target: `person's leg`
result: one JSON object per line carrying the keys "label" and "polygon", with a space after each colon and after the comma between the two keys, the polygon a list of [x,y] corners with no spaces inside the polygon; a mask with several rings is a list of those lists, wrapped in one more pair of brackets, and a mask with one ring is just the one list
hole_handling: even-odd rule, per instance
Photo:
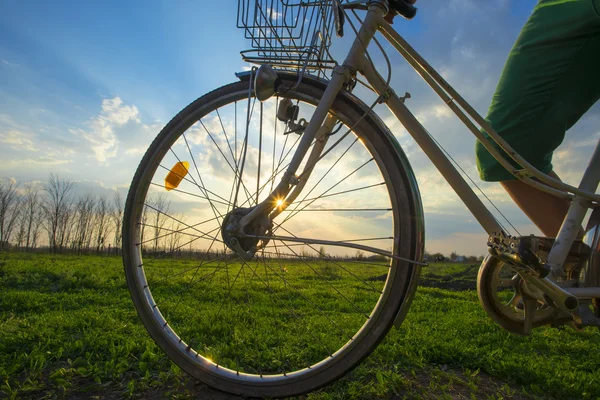
{"label": "person's leg", "polygon": [[[600,75],[597,70],[600,63],[600,15],[594,5],[600,4],[600,0],[574,0],[567,2],[551,0],[541,0],[527,22],[509,55],[486,118],[497,132],[523,157],[541,172],[553,174],[552,154],[562,141],[565,133],[600,97]],[[531,187],[519,181],[496,161],[481,143],[477,142],[477,165],[483,181],[499,181],[519,206],[546,235],[554,237],[560,228],[568,207],[568,203]]]}
{"label": "person's leg", "polygon": [[[534,188],[518,180],[500,182],[513,200],[520,208],[542,232],[546,237],[556,237],[569,207],[569,202]],[[552,170],[548,175],[560,179]],[[579,237],[584,233],[581,229]]]}

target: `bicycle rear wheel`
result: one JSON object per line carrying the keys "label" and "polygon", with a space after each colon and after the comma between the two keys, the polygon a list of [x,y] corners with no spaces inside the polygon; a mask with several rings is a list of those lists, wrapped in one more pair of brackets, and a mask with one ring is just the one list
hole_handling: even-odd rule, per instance
{"label": "bicycle rear wheel", "polygon": [[[222,240],[221,224],[232,209],[250,208],[264,199],[277,184],[301,136],[288,132],[276,118],[279,97],[260,104],[254,97],[246,79],[215,90],[187,106],[157,136],[138,167],[127,198],[123,230],[123,259],[128,286],[138,313],[153,339],[178,366],[204,383],[228,392],[253,396],[283,397],[309,392],[343,375],[371,352],[388,331],[398,314],[402,320],[415,292],[419,269],[414,263],[358,252],[351,247],[308,244],[301,238],[320,239],[373,246],[410,260],[420,260],[423,248],[422,211],[414,177],[405,158],[385,126],[372,114],[364,104],[349,94],[340,93],[331,111],[343,126],[331,136],[331,151],[318,163],[301,195],[274,222],[273,235],[300,238],[294,241],[273,239],[249,261],[239,258]],[[300,116],[309,119],[325,88],[325,83],[306,76],[300,85],[283,95],[300,107]],[[296,83],[297,76],[281,74],[284,85]],[[352,127],[350,134],[342,137]]]}

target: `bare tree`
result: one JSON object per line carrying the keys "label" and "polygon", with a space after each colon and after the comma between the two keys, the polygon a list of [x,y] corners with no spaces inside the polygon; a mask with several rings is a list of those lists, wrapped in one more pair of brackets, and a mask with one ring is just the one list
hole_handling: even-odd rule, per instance
{"label": "bare tree", "polygon": [[105,244],[108,234],[110,230],[109,220],[110,216],[110,206],[105,196],[101,196],[98,200],[96,204],[95,215],[95,224],[96,230],[95,230],[96,252],[99,253],[103,248]]}
{"label": "bare tree", "polygon": [[160,194],[149,200],[148,205],[149,211],[151,214],[150,220],[154,233],[154,241],[153,252],[157,252],[160,248],[159,243],[160,245],[161,234],[166,223],[169,218],[170,210],[170,206],[171,204],[164,194]]}
{"label": "bare tree", "polygon": [[16,226],[15,244],[17,249],[21,249],[24,245],[26,233],[26,226],[24,220],[24,213],[21,211],[18,218],[17,217]]}
{"label": "bare tree", "polygon": [[71,194],[74,186],[73,182],[66,179],[62,179],[57,175],[51,172],[48,184],[44,185],[45,196],[43,206],[46,223],[45,227],[48,234],[48,239],[50,250],[55,253],[61,250],[70,235],[71,203],[72,203]]}
{"label": "bare tree", "polygon": [[114,237],[114,246],[117,256],[122,245],[122,224],[123,220],[124,206],[122,198],[120,194],[117,189],[113,197],[113,203],[111,213],[110,215],[113,222],[114,230],[115,228]]}
{"label": "bare tree", "polygon": [[180,215],[176,215],[174,219],[171,219],[168,225],[168,234],[165,235],[168,245],[168,250],[171,257],[175,256],[177,250],[180,250],[180,242],[182,238],[182,232],[181,232],[185,225],[181,222],[183,219],[183,215],[179,214]]}
{"label": "bare tree", "polygon": [[9,243],[11,235],[18,218],[20,209],[18,206],[20,199],[16,190],[18,185],[15,179],[0,179],[0,251],[4,249]]}
{"label": "bare tree", "polygon": [[145,236],[146,231],[146,227],[148,224],[149,214],[151,210],[149,208],[146,204],[144,204],[141,219],[141,235],[140,239],[141,247],[139,247],[143,250],[146,246],[145,247],[146,234]]}
{"label": "bare tree", "polygon": [[67,248],[71,240],[72,233],[74,232],[72,222],[74,218],[74,209],[73,202],[72,198],[69,198],[69,201],[65,202],[60,216],[58,233],[57,237],[58,241],[58,248],[60,252]]}
{"label": "bare tree", "polygon": [[39,187],[32,183],[25,184],[25,191],[23,203],[23,207],[21,220],[25,229],[25,246],[27,250],[36,246],[39,233],[39,229],[41,221],[41,200],[39,191]]}
{"label": "bare tree", "polygon": [[40,231],[43,226],[43,212],[39,207],[37,211],[34,216],[34,219],[31,230],[29,233],[28,240],[29,240],[28,249],[36,249],[40,235]]}
{"label": "bare tree", "polygon": [[94,227],[94,210],[96,202],[92,195],[88,193],[78,199],[75,205],[73,225],[74,226],[73,247],[80,255],[90,249]]}

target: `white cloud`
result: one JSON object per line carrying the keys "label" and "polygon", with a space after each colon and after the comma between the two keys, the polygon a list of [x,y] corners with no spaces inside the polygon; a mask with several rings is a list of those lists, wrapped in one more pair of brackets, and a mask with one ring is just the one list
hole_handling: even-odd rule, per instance
{"label": "white cloud", "polygon": [[130,148],[125,151],[125,154],[128,155],[142,155],[146,152],[147,148],[145,147],[141,147],[139,148]]}
{"label": "white cloud", "polygon": [[14,150],[23,151],[37,152],[38,150],[34,143],[30,138],[28,134],[20,131],[11,130],[5,133],[0,133],[0,142],[5,144]]}
{"label": "white cloud", "polygon": [[572,185],[577,186],[590,159],[593,151],[600,138],[600,133],[596,133],[590,137],[572,141],[569,141],[554,152],[553,159],[553,165],[555,170],[562,180]]}
{"label": "white cloud", "polygon": [[45,167],[61,165],[65,164],[69,164],[73,162],[72,160],[61,159],[57,159],[52,157],[42,157],[44,156],[33,159],[33,158],[18,160],[10,160],[3,163],[6,168],[10,168],[17,167],[26,169],[33,166],[38,167]]}
{"label": "white cloud", "polygon": [[139,112],[136,106],[132,105],[124,105],[122,100],[118,97],[110,99],[104,99],[102,103],[102,109],[99,115],[93,118],[86,123],[88,129],[71,129],[70,132],[75,135],[82,137],[91,144],[91,148],[97,160],[101,162],[105,162],[110,158],[116,158],[119,142],[115,129],[128,123],[140,124]]}
{"label": "white cloud", "polygon": [[100,118],[112,123],[119,125],[121,125],[131,120],[140,123],[138,109],[133,105],[129,106],[123,105],[123,101],[118,97],[114,97],[116,98],[103,100],[102,105],[102,113]]}

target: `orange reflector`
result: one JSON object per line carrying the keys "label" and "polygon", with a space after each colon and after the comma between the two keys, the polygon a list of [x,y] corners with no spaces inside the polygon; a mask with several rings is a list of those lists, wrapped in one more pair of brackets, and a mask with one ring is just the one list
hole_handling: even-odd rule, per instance
{"label": "orange reflector", "polygon": [[183,161],[184,162],[179,162],[174,165],[168,174],[165,179],[165,190],[170,191],[178,187],[178,186],[185,176],[187,175],[189,166],[189,162]]}

